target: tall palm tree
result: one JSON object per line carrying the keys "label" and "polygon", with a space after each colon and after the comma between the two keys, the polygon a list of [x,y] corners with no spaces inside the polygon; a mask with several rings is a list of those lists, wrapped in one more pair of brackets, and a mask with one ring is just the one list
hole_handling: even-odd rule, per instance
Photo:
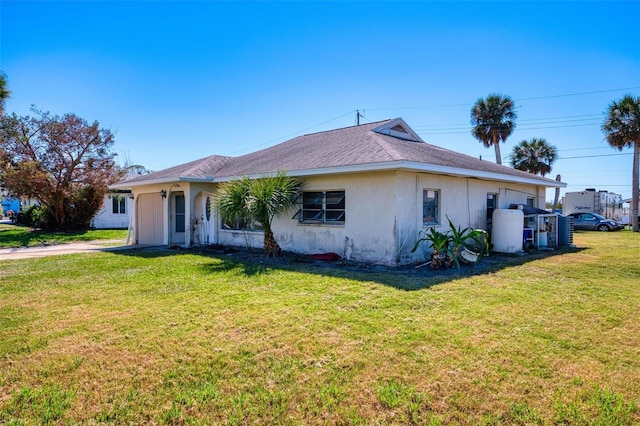
{"label": "tall palm tree", "polygon": [[0,117],[4,115],[4,109],[6,101],[10,98],[10,92],[7,87],[6,74],[0,70]]}
{"label": "tall palm tree", "polygon": [[613,147],[621,151],[622,149],[633,147],[632,190],[631,217],[632,229],[636,232],[640,231],[638,216],[638,209],[640,190],[640,96],[636,97],[629,95],[625,95],[621,100],[612,102],[609,106],[607,111],[605,120],[602,126],[602,130],[608,143]]}
{"label": "tall palm tree", "polygon": [[275,217],[283,213],[294,205],[300,189],[303,183],[297,179],[286,175],[286,173],[279,173],[275,176],[253,179],[245,177],[224,183],[220,186],[217,201],[217,208],[224,221],[228,219],[244,221],[257,220],[262,224],[264,231],[264,249],[268,256],[273,257],[281,254],[281,249],[275,239],[272,228],[272,224]]}
{"label": "tall palm tree", "polygon": [[553,164],[557,158],[557,150],[555,146],[551,145],[543,138],[532,138],[530,141],[524,140],[520,142],[514,147],[512,152],[509,157],[511,166],[516,169],[526,171],[530,173],[537,174],[544,176],[550,172]]}
{"label": "tall palm tree", "polygon": [[517,117],[513,100],[507,95],[491,94],[485,99],[479,98],[471,109],[471,123],[473,126],[472,133],[474,137],[484,144],[486,148],[494,147],[496,156],[496,162],[502,165],[500,147],[500,142],[504,142],[512,133],[516,126],[515,121]]}

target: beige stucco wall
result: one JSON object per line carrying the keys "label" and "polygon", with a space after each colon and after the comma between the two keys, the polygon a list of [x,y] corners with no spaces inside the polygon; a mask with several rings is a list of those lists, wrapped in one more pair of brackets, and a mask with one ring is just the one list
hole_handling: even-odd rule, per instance
{"label": "beige stucco wall", "polygon": [[[422,229],[422,194],[424,189],[435,189],[440,191],[440,225],[436,227],[443,232],[448,230],[447,216],[458,226],[486,229],[486,198],[488,193],[498,194],[498,208],[507,208],[511,203],[526,204],[528,198],[536,198],[536,207],[544,207],[545,189],[530,185],[512,184],[468,178],[402,171],[385,171],[381,172],[354,173],[328,176],[313,176],[304,178],[304,191],[324,191],[345,190],[346,221],[342,225],[302,224],[292,218],[298,207],[276,219],[273,228],[276,239],[284,250],[304,254],[335,252],[341,256],[345,255],[345,237],[350,238],[352,245],[351,259],[365,262],[391,264],[419,261],[424,258],[424,251],[418,250],[415,254],[410,252]],[[191,183],[179,182],[179,186],[167,184],[148,185],[133,189],[134,196],[144,193],[158,193],[162,190],[183,192],[186,198],[187,228],[192,230],[185,237],[185,245],[215,243],[231,246],[249,246],[258,248],[263,246],[263,234],[259,232],[245,232],[220,229],[220,220],[214,206],[216,185],[209,183]],[[204,203],[207,196],[211,196],[212,206],[210,221],[194,229],[191,222],[195,218],[202,220],[204,216]],[[163,204],[166,224],[170,223],[167,197]],[[164,229],[165,244],[168,240],[168,229]]]}
{"label": "beige stucco wall", "polygon": [[487,229],[486,214],[486,201],[488,192],[498,194],[498,208],[508,208],[510,204],[526,204],[528,197],[535,198],[536,202],[535,206],[539,207],[544,204],[544,190],[532,185],[514,184],[470,178],[407,172],[397,172],[396,191],[396,207],[397,239],[398,243],[396,263],[407,263],[424,259],[424,251],[418,250],[412,255],[411,251],[420,232],[425,229],[422,225],[422,192],[426,189],[440,190],[440,224],[435,228],[441,232],[446,232],[449,228],[447,217],[451,220],[456,227],[482,229]]}
{"label": "beige stucco wall", "polygon": [[352,243],[352,259],[373,262],[392,263],[395,255],[394,213],[395,207],[395,172],[381,172],[377,173],[346,174],[335,176],[305,177],[304,191],[324,191],[345,190],[345,209],[346,219],[344,225],[300,224],[297,219],[291,219],[297,208],[279,218],[274,224],[274,235],[283,249],[305,254],[333,252],[343,256],[345,249],[345,237],[349,237]]}

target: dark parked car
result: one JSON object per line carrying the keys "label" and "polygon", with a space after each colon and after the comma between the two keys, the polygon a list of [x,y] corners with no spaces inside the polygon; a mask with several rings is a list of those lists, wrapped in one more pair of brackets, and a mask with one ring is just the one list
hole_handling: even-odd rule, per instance
{"label": "dark parked car", "polygon": [[595,213],[573,213],[568,216],[573,217],[574,229],[579,230],[591,230],[604,231],[619,230],[624,228],[623,225],[615,221],[604,217]]}

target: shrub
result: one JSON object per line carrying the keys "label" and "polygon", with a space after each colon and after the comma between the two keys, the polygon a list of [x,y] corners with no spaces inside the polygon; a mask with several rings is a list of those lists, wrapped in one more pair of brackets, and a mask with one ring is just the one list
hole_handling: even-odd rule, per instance
{"label": "shrub", "polygon": [[55,221],[48,207],[44,206],[34,205],[18,213],[17,221],[21,224],[35,228],[39,228],[45,230],[49,230],[55,228]]}

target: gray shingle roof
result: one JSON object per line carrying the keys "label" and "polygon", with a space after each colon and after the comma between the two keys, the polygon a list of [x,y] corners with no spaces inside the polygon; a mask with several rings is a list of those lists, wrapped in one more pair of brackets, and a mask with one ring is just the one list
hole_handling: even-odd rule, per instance
{"label": "gray shingle roof", "polygon": [[[534,180],[549,186],[558,186],[555,181],[442,148],[424,142],[399,118],[300,136],[268,148],[238,157],[212,156],[136,178],[126,183],[140,183],[151,180],[185,177],[202,178],[210,176],[221,179],[249,175],[257,175],[283,171],[290,172],[329,169],[342,167],[363,166],[373,169],[380,163],[399,163],[407,163],[429,165],[469,171],[471,176],[475,172],[504,175],[522,179]],[[408,129],[405,135],[390,130],[399,127]]]}
{"label": "gray shingle roof", "polygon": [[177,179],[181,177],[201,179],[215,176],[217,171],[234,157],[221,156],[217,155],[212,155],[201,159],[148,174],[138,176],[132,179],[127,180],[122,183],[142,183],[152,181],[167,179]]}

